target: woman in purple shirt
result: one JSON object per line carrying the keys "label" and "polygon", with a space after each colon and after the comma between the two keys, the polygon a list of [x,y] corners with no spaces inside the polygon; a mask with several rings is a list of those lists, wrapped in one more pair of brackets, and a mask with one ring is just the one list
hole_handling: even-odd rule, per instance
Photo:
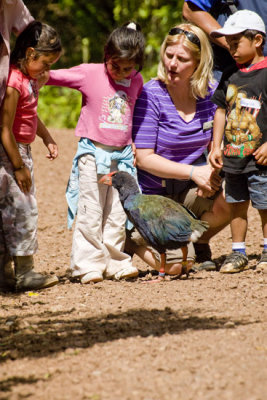
{"label": "woman in purple shirt", "polygon": [[[212,125],[216,107],[210,100],[216,86],[212,77],[212,53],[208,38],[200,28],[187,23],[172,28],[161,46],[160,59],[157,78],[150,81],[145,85],[135,107],[133,126],[133,138],[135,143],[139,182],[143,193],[169,195],[175,200],[181,202],[194,212],[197,217],[208,222],[210,228],[202,237],[195,247],[190,244],[188,259],[192,267],[195,257],[195,249],[197,254],[197,262],[204,262],[201,267],[207,269],[215,268],[215,264],[211,262],[211,254],[208,242],[211,237],[229,223],[229,210],[221,190],[221,179],[208,163],[206,158],[212,138]],[[159,270],[160,266],[156,252],[144,246],[137,245],[134,241],[129,241],[130,248],[152,267]],[[182,258],[180,249],[167,253],[167,273],[180,275],[182,270],[181,262]]]}

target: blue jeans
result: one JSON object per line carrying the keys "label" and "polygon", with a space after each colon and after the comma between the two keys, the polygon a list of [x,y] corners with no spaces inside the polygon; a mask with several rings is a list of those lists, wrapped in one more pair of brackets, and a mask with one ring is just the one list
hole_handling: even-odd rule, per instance
{"label": "blue jeans", "polygon": [[225,195],[227,203],[232,203],[243,202],[251,199],[252,206],[258,210],[262,210],[267,209],[267,171],[254,171],[249,173],[239,174],[225,173]]}

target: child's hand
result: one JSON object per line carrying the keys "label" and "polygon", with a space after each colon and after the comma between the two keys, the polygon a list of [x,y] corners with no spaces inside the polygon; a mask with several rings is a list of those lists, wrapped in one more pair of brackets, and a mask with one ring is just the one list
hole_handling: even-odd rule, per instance
{"label": "child's hand", "polygon": [[50,153],[45,156],[50,160],[54,160],[58,155],[58,148],[56,143],[53,139],[48,130],[39,118],[38,116],[38,121],[37,130],[36,134],[43,140],[44,145],[48,148],[49,152]]}
{"label": "child's hand", "polygon": [[23,168],[16,171],[14,171],[15,177],[18,185],[20,189],[23,193],[27,194],[30,190],[32,183],[30,170],[25,166]]}
{"label": "child's hand", "polygon": [[47,145],[48,151],[49,149],[49,154],[46,155],[47,158],[52,161],[53,160],[56,158],[57,158],[58,154],[58,147],[56,143],[50,143]]}
{"label": "child's hand", "polygon": [[209,161],[213,168],[217,169],[221,169],[223,166],[222,157],[222,153],[221,149],[219,149],[213,148],[213,149],[209,155]]}
{"label": "child's hand", "polygon": [[257,164],[263,165],[267,165],[267,142],[263,144],[253,153],[253,154],[255,158]]}

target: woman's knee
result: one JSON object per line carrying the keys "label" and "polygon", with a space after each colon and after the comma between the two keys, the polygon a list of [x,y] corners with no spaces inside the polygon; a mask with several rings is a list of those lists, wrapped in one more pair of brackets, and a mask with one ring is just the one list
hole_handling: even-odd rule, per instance
{"label": "woman's knee", "polygon": [[165,272],[170,275],[179,275],[179,276],[185,273],[189,273],[190,269],[193,267],[194,263],[194,261],[192,260],[187,260],[186,265],[182,264],[182,262],[178,262],[173,264],[166,264],[165,268]]}

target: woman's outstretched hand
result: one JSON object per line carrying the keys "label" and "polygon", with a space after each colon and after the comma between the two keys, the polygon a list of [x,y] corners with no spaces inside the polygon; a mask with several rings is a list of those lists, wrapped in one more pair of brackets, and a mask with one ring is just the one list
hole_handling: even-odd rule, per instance
{"label": "woman's outstretched hand", "polygon": [[205,165],[203,166],[195,167],[192,176],[193,181],[197,184],[198,187],[197,192],[198,196],[203,197],[208,197],[214,195],[216,191],[220,189],[222,180],[217,170],[213,168],[209,165]]}

